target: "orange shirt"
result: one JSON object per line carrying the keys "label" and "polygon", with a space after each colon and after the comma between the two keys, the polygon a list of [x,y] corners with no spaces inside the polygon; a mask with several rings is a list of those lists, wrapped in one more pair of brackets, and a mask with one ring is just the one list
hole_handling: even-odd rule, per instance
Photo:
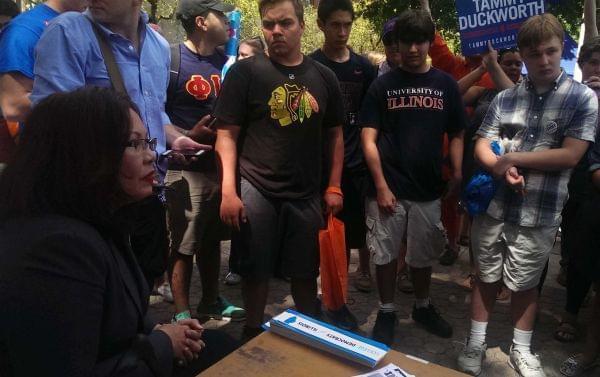
{"label": "orange shirt", "polygon": [[[458,80],[470,73],[472,69],[468,64],[466,60],[463,56],[454,54],[449,48],[444,40],[438,32],[436,32],[434,41],[430,47],[429,54],[431,58],[433,66],[451,75],[456,80]],[[486,72],[480,80],[474,85],[488,88],[494,88],[495,86],[488,72]]]}

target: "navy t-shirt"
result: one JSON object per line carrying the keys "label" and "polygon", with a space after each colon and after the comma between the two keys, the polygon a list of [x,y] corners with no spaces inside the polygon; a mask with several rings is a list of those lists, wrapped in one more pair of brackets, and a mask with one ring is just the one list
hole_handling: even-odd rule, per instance
{"label": "navy t-shirt", "polygon": [[[211,56],[203,56],[193,52],[183,44],[179,44],[180,58],[179,72],[175,91],[167,93],[166,111],[173,124],[188,131],[203,117],[208,114],[212,114],[215,103],[221,87],[221,69],[228,58],[218,50]],[[209,151],[196,161],[186,166],[181,166],[174,163],[170,164],[169,169],[216,172],[216,167],[214,151]]]}
{"label": "navy t-shirt", "polygon": [[60,14],[45,4],[39,4],[30,10],[21,14],[15,18],[5,27],[0,35],[0,73],[17,72],[28,78],[33,80],[34,76],[33,68],[35,59],[34,55],[35,47],[49,22]]}
{"label": "navy t-shirt", "polygon": [[[440,197],[444,188],[441,171],[444,133],[453,134],[464,129],[467,122],[462,99],[455,81],[451,76],[433,67],[427,73],[410,73],[399,68],[377,78],[371,86],[364,100],[360,115],[360,124],[364,127],[370,127],[378,129],[377,145],[385,178],[390,189],[398,199],[404,199],[416,201],[431,201]],[[369,195],[375,195],[375,188],[371,186]]]}
{"label": "navy t-shirt", "polygon": [[352,171],[365,170],[364,158],[360,144],[360,128],[358,122],[358,116],[363,99],[369,87],[376,76],[376,69],[367,59],[351,51],[349,60],[342,63],[335,62],[326,57],[322,50],[318,49],[311,54],[310,57],[331,69],[336,75],[340,84],[346,118],[343,128],[344,144],[344,168]]}
{"label": "navy t-shirt", "polygon": [[228,57],[217,50],[213,55],[207,56],[198,55],[186,47],[183,42],[179,46],[181,56],[178,79],[175,92],[168,94],[166,107],[167,113],[173,124],[184,129],[191,129],[204,115],[212,113],[215,101],[219,93],[221,85],[221,71]]}

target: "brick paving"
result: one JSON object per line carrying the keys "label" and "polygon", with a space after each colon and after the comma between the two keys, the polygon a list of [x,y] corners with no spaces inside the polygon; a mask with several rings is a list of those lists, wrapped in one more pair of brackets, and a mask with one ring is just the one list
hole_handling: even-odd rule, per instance
{"label": "brick paving", "polygon": [[[397,291],[395,300],[399,322],[395,336],[394,349],[451,368],[456,368],[456,358],[469,331],[469,313],[470,291],[461,285],[466,280],[469,271],[467,250],[463,248],[456,264],[452,267],[434,266],[431,291],[432,300],[441,313],[454,326],[454,336],[450,339],[444,339],[431,335],[416,325],[410,318],[414,297]],[[534,351],[541,355],[545,371],[548,377],[560,377],[559,367],[563,360],[574,353],[582,351],[584,347],[583,339],[570,343],[561,343],[553,339],[553,333],[558,323],[565,302],[566,290],[555,281],[559,267],[558,262],[560,258],[557,245],[551,256],[549,273],[543,288],[538,319],[534,335],[533,344]],[[512,338],[512,328],[508,304],[497,303],[488,330],[488,349],[482,376],[503,376],[512,377],[518,375],[508,366],[508,352]],[[369,336],[374,323],[378,307],[378,298],[376,290],[370,293],[359,292],[349,285],[349,307],[358,319],[360,333]],[[289,284],[282,280],[272,279],[266,314],[272,316],[294,305],[289,290]],[[151,296],[151,312],[159,321],[168,321],[173,314],[174,306],[161,300],[161,296]],[[243,323],[211,320],[204,325],[210,328],[219,328],[235,337],[240,336]],[[240,286],[228,286],[221,283],[221,293],[233,303],[242,306]],[[193,309],[200,299],[200,283],[196,268],[192,279],[191,302]],[[227,263],[230,243],[224,242],[222,246],[223,259],[221,268],[223,280],[227,271]],[[580,315],[580,321],[585,335],[585,324],[591,315],[589,306],[585,306]],[[357,254],[353,252],[351,260],[350,271],[356,271]],[[600,377],[600,366],[584,375],[590,377]]]}

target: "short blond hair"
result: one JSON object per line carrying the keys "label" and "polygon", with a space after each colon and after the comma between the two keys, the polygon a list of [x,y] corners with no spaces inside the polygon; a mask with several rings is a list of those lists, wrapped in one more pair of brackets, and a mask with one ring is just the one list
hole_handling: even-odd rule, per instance
{"label": "short blond hair", "polygon": [[561,24],[555,16],[550,13],[544,13],[544,14],[533,16],[531,17],[523,23],[519,30],[517,38],[517,43],[519,50],[523,51],[526,48],[532,48],[537,46],[553,37],[557,37],[561,43],[564,41],[564,30]]}

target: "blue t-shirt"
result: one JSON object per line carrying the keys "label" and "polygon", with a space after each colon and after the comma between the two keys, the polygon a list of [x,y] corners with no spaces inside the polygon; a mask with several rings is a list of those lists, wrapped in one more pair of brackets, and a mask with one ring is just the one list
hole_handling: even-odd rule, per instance
{"label": "blue t-shirt", "polygon": [[41,4],[28,11],[21,14],[12,20],[4,30],[0,36],[0,69],[0,73],[17,72],[31,79],[34,79],[33,67],[34,69],[34,49],[43,32],[50,21],[60,14],[45,4]]}

